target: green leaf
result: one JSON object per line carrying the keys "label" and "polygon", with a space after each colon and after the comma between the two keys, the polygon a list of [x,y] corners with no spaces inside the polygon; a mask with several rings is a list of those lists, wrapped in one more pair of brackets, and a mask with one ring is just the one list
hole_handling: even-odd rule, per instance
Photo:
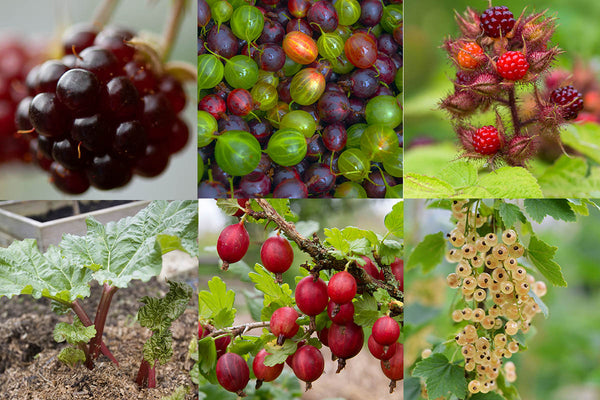
{"label": "green leaf", "polygon": [[73,347],[67,347],[62,349],[58,356],[58,360],[68,365],[72,368],[79,362],[83,363],[86,359],[84,351],[80,349]]}
{"label": "green leaf", "polygon": [[453,187],[449,183],[437,178],[411,173],[404,176],[404,188],[405,198],[447,198],[453,196],[455,191]]}
{"label": "green leaf", "polygon": [[426,273],[430,271],[442,261],[445,253],[446,245],[443,232],[427,235],[413,250],[409,256],[406,268],[411,269],[416,267],[420,264],[423,268],[423,272]]}
{"label": "green leaf", "polygon": [[234,322],[236,310],[233,308],[235,297],[235,292],[227,289],[226,285],[219,277],[215,276],[208,283],[209,291],[203,291],[199,292],[199,316],[208,319],[213,319],[218,316],[219,323],[215,322],[215,328],[219,329],[230,326]]}
{"label": "green leaf", "polygon": [[563,143],[569,146],[578,152],[588,157],[597,163],[600,163],[600,125],[593,123],[587,123],[583,124],[570,124],[561,130],[560,136]]}
{"label": "green leaf", "polygon": [[216,202],[217,206],[226,214],[232,216],[238,211],[240,210],[240,207],[238,203],[237,199],[217,199]]}
{"label": "green leaf", "polygon": [[563,220],[568,222],[572,222],[576,220],[576,216],[570,205],[569,201],[565,199],[525,199],[524,204],[527,212],[534,221],[541,223],[546,216],[550,216],[556,220]]}
{"label": "green leaf", "polygon": [[538,198],[543,197],[541,189],[536,179],[527,169],[520,167],[502,167],[478,179],[477,185],[490,193],[492,198]]}
{"label": "green leaf", "polygon": [[355,323],[361,326],[372,326],[379,317],[381,316],[376,299],[372,295],[363,294],[358,300],[354,302],[355,313],[354,318]]}
{"label": "green leaf", "polygon": [[546,319],[549,317],[549,310],[547,306],[539,296],[537,296],[533,290],[528,291],[528,295],[534,299],[534,300],[538,305],[543,314]]}
{"label": "green leaf", "polygon": [[579,157],[571,157],[564,155],[551,166],[545,169],[543,175],[539,177],[538,181],[546,197],[554,197],[565,198],[569,197],[578,198],[583,198],[588,197],[595,198],[600,197],[600,167],[596,166],[590,167],[588,175],[588,166],[585,160]]}
{"label": "green leaf", "polygon": [[[60,244],[63,256],[76,265],[81,265],[91,268],[95,271],[93,277],[100,283],[106,283],[121,288],[127,287],[131,280],[138,279],[145,282],[154,276],[159,274],[162,268],[162,256],[165,251],[178,247],[193,255],[198,253],[197,239],[198,219],[197,201],[155,201],[134,216],[124,218],[116,222],[110,222],[105,226],[92,217],[86,218],[87,230],[86,236],[65,235]],[[161,243],[166,243],[167,249],[161,249]],[[181,245],[175,246],[179,241]]]}
{"label": "green leaf", "polygon": [[96,334],[96,330],[94,325],[85,327],[76,315],[72,324],[61,322],[56,324],[53,334],[54,340],[59,343],[65,341],[70,344],[75,345],[81,343],[88,343]]}
{"label": "green leaf", "polygon": [[143,350],[143,356],[145,360],[149,362],[151,366],[154,366],[156,361],[158,361],[160,365],[164,365],[170,360],[173,355],[172,342],[172,334],[170,330],[165,330],[156,332],[144,343]]}
{"label": "green leaf", "polygon": [[265,357],[264,365],[268,366],[273,366],[284,363],[288,356],[295,353],[297,348],[297,343],[292,340],[286,339],[283,345],[279,346],[273,343],[265,343],[265,350],[270,354]]}
{"label": "green leaf", "polygon": [[216,348],[214,339],[211,337],[206,337],[198,341],[198,348],[199,362],[200,372],[203,376],[211,381],[211,382],[216,383],[216,380],[214,376],[214,370],[216,363],[217,358],[216,353]]}
{"label": "green leaf", "polygon": [[252,353],[252,354],[256,354],[264,345],[265,341],[260,337],[248,336],[244,336],[237,339],[229,346],[228,351],[235,353],[242,356]]}
{"label": "green leaf", "polygon": [[403,400],[417,400],[421,398],[421,382],[419,378],[413,377],[409,377],[404,380],[404,395]]}
{"label": "green leaf", "polygon": [[26,239],[22,241],[13,241],[8,248],[0,248],[0,297],[5,296],[10,298],[14,295],[29,294],[36,298],[47,297],[68,305],[78,298],[88,297],[90,293],[89,283],[92,278],[92,272],[71,259],[63,257],[59,248],[51,245],[43,255],[39,250],[36,241],[32,239]]}
{"label": "green leaf", "polygon": [[185,386],[181,385],[176,388],[171,395],[163,397],[159,400],[185,400],[185,396],[189,393],[189,388]]}
{"label": "green leaf", "polygon": [[386,227],[391,234],[401,239],[403,238],[404,230],[404,206],[403,201],[400,201],[394,205],[391,212],[386,215],[384,221]]}
{"label": "green leaf", "polygon": [[397,241],[393,240],[386,239],[378,245],[377,250],[382,262],[387,265],[389,265],[394,262],[395,258],[403,258],[403,244]]}
{"label": "green leaf", "polygon": [[444,169],[442,169],[439,174],[439,178],[456,188],[462,188],[475,185],[477,180],[477,168],[473,163],[464,159],[449,163]]}
{"label": "green leaf", "polygon": [[263,306],[265,307],[261,313],[261,319],[266,320],[270,319],[271,314],[278,308],[286,306],[293,306],[294,302],[292,296],[292,291],[287,283],[281,284],[281,285],[276,282],[274,276],[263,267],[256,263],[255,267],[255,271],[249,275],[251,280],[255,283],[256,289],[264,294]]}
{"label": "green leaf", "polygon": [[473,395],[470,399],[473,400],[504,400],[506,399],[499,394],[495,392],[490,392],[488,393],[478,393]]}
{"label": "green leaf", "polygon": [[145,327],[155,332],[162,330],[169,329],[173,321],[180,317],[185,311],[190,301],[194,291],[190,285],[181,282],[167,281],[170,287],[169,292],[162,298],[155,298],[146,296],[141,298],[140,302],[144,304],[138,311],[137,315],[137,319],[141,326]]}
{"label": "green leaf", "polygon": [[589,211],[588,207],[589,201],[585,199],[569,199],[569,204],[572,209],[576,214],[585,216],[589,216]]}
{"label": "green leaf", "polygon": [[518,206],[516,205],[504,202],[501,202],[498,208],[499,215],[503,222],[506,227],[514,227],[516,222],[519,221],[522,223],[526,223],[527,219]]}
{"label": "green leaf", "polygon": [[446,356],[439,354],[433,354],[428,358],[417,363],[413,371],[413,375],[425,378],[429,397],[433,399],[451,394],[461,399],[466,396],[467,383],[464,374],[464,369],[457,365],[450,364]]}
{"label": "green leaf", "polygon": [[566,287],[567,285],[562,273],[561,268],[553,259],[557,249],[557,247],[550,246],[541,240],[535,235],[532,235],[527,250],[527,257],[537,268],[548,281],[557,286],[561,286]]}

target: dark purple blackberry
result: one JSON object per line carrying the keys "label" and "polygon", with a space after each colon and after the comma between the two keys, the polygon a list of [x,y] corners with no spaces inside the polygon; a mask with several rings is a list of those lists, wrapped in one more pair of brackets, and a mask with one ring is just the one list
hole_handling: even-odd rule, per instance
{"label": "dark purple blackberry", "polygon": [[516,22],[513,15],[506,6],[497,6],[486,9],[481,15],[481,26],[486,35],[493,38],[503,37],[512,30]]}
{"label": "dark purple blackberry", "polygon": [[568,86],[559,88],[554,90],[551,94],[551,101],[559,106],[560,106],[563,117],[567,120],[575,119],[584,106],[582,94],[572,86]]}

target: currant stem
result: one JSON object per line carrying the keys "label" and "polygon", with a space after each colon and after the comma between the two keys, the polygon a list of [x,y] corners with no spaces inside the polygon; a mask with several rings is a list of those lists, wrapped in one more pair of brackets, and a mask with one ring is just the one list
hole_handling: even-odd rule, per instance
{"label": "currant stem", "polygon": [[162,53],[162,57],[163,61],[168,60],[180,28],[182,19],[184,14],[186,0],[174,0],[168,20],[167,24],[163,32]]}
{"label": "currant stem", "polygon": [[120,0],[104,0],[96,9],[92,21],[92,25],[100,29],[104,27],[107,24]]}

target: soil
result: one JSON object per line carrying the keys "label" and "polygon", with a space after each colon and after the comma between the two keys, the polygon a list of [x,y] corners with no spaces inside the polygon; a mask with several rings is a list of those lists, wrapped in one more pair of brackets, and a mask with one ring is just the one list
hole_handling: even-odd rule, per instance
{"label": "soil", "polygon": [[[197,387],[191,382],[189,374],[194,362],[188,358],[188,344],[197,336],[197,296],[193,297],[188,309],[172,326],[174,356],[167,365],[157,366],[157,387],[153,389],[138,389],[135,379],[141,358],[143,344],[149,336],[149,331],[135,322],[135,315],[141,304],[137,300],[144,296],[162,296],[169,290],[165,282],[154,279],[147,283],[136,281],[128,288],[117,292],[113,299],[105,328],[104,341],[119,362],[119,367],[102,355],[97,361],[93,371],[81,366],[72,369],[57,360],[57,355],[66,344],[54,342],[52,333],[57,322],[68,321],[70,316],[59,316],[51,312],[50,304],[47,300],[34,301],[30,296],[18,296],[9,300],[5,298],[0,298],[0,398],[8,400],[17,399],[46,400],[97,399],[158,400],[173,393],[179,387],[189,387],[187,399],[197,399]],[[90,304],[89,299],[99,299],[102,290],[95,284],[87,303],[82,302],[87,313],[93,318],[97,304]],[[177,276],[178,280],[192,281],[191,277]]]}

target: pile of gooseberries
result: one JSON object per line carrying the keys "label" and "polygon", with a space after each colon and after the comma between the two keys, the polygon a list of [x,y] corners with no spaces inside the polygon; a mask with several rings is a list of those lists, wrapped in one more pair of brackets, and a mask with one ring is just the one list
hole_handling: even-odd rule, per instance
{"label": "pile of gooseberries", "polygon": [[321,0],[317,1],[301,0],[198,0],[198,198],[232,197],[247,198],[272,196],[282,198],[326,197],[402,197],[402,96],[402,0]]}
{"label": "pile of gooseberries", "polygon": [[[348,270],[333,271],[327,274],[328,282],[323,273],[315,272],[299,280],[294,291],[294,304],[274,309],[263,326],[275,337],[271,344],[291,349],[285,361],[299,380],[306,382],[306,389],[324,373],[325,360],[321,351],[322,346],[328,347],[338,364],[337,374],[343,370],[347,361],[359,354],[365,345],[374,358],[380,360],[382,373],[390,380],[390,393],[394,390],[397,381],[403,380],[403,346],[400,340],[401,329],[399,319],[384,306],[369,325],[355,323],[355,302],[364,291],[364,283]],[[222,387],[241,396],[250,379],[249,365],[251,363],[257,389],[264,382],[271,382],[280,375],[284,367],[284,362],[273,365],[264,361],[270,355],[265,348],[257,349],[253,361],[249,363],[229,347],[237,334],[232,331],[217,331],[207,322],[200,325],[199,337],[214,336],[217,355],[216,376]],[[284,232],[277,231],[264,241],[260,251],[261,264],[268,271],[275,274],[277,283],[282,283],[282,275],[288,271],[294,262],[294,251]],[[249,243],[249,235],[245,227],[245,216],[243,212],[238,214],[240,221],[224,228],[220,234],[217,243],[217,252],[223,263],[223,269],[245,257]],[[363,255],[364,265],[355,264],[376,280],[386,281],[382,271],[371,258]],[[401,290],[403,290],[403,262],[399,257],[389,266]],[[248,201],[240,199],[238,203],[242,208]],[[370,331],[370,337],[364,337]]]}

